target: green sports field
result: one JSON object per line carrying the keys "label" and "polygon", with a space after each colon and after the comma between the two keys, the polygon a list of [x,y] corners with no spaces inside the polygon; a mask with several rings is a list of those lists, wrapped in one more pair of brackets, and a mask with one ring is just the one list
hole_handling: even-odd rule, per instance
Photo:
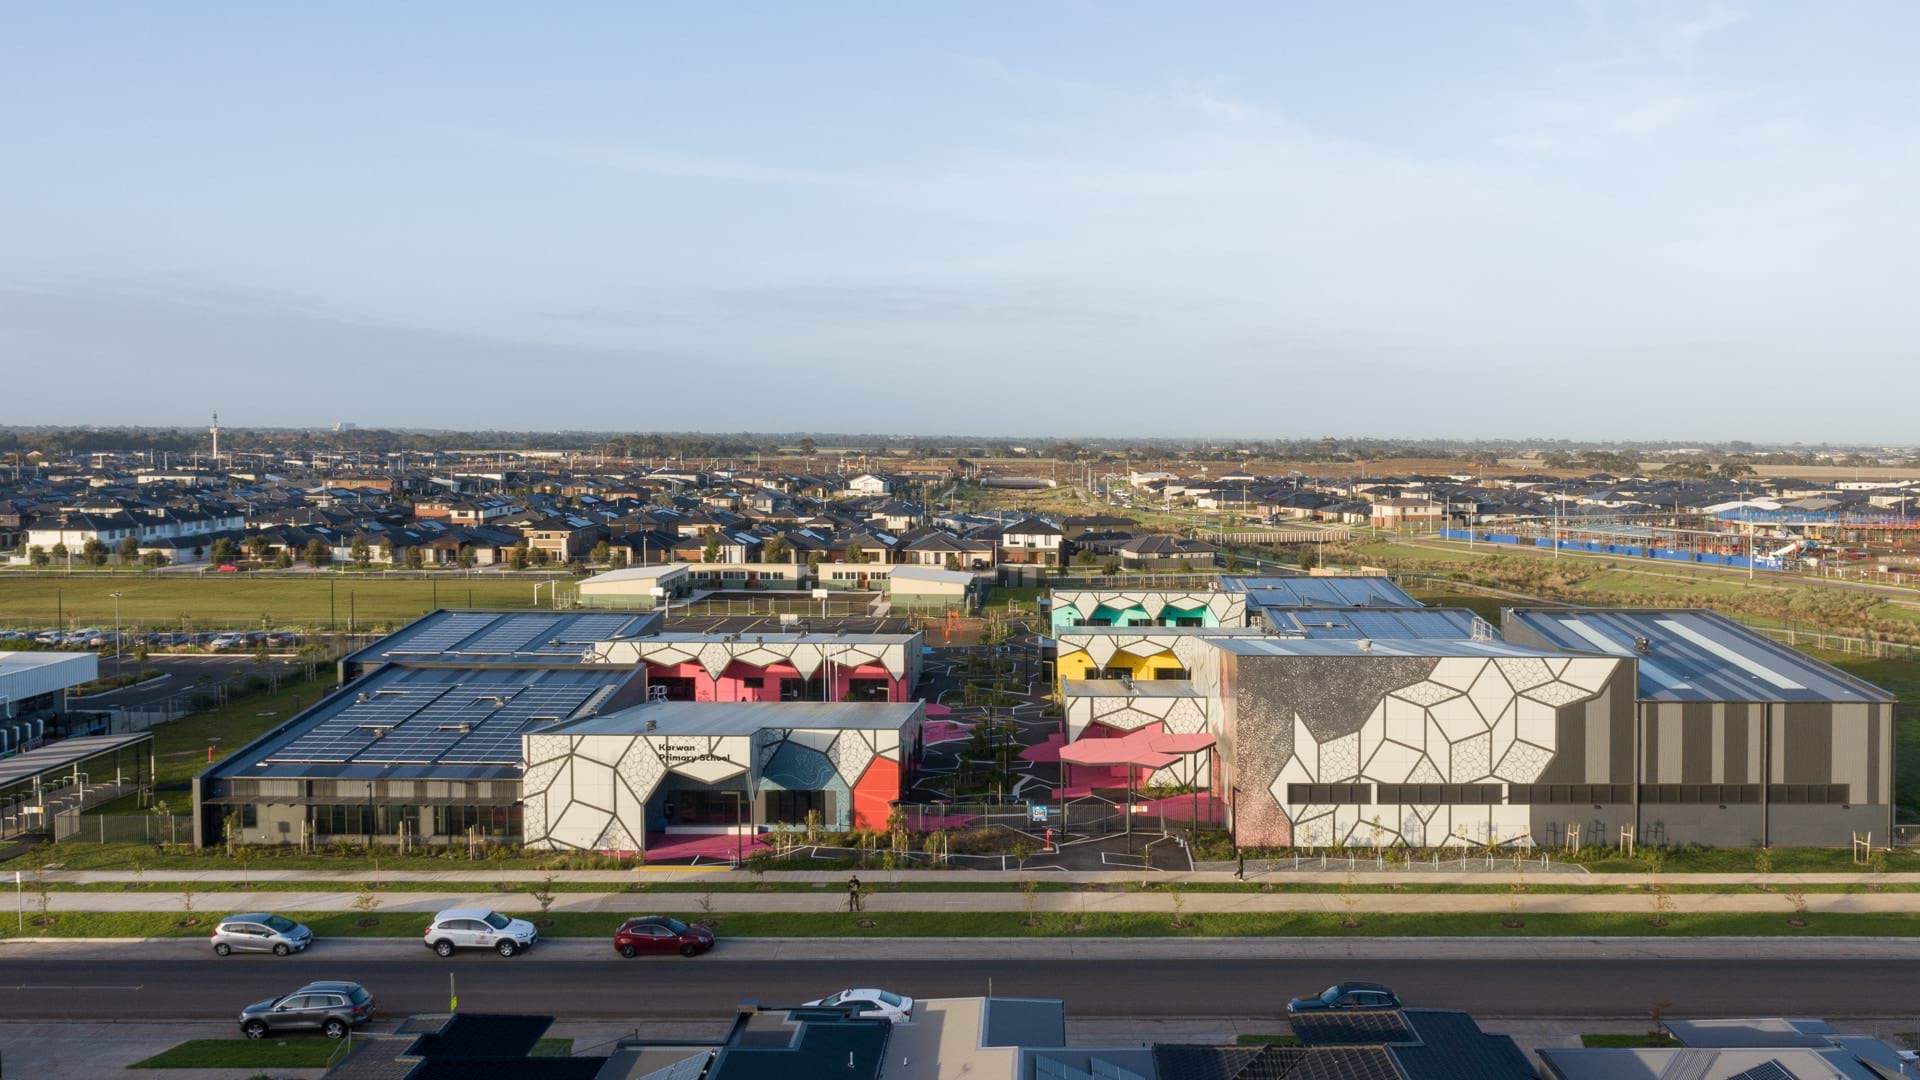
{"label": "green sports field", "polygon": [[[115,618],[114,592],[120,592],[119,615],[122,628],[217,630],[232,629],[348,627],[350,618],[359,630],[390,628],[439,607],[525,608],[534,605],[534,588],[549,576],[464,575],[449,571],[443,578],[385,578],[375,574],[317,574],[309,576],[177,575],[54,576],[28,575],[0,577],[0,629],[47,629],[57,625],[111,627]],[[540,604],[550,604],[550,588],[540,588]]]}

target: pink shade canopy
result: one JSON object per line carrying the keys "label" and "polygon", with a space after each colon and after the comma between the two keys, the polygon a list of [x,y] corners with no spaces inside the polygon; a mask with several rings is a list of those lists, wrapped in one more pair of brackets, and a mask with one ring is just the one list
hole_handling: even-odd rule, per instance
{"label": "pink shade canopy", "polygon": [[949,715],[952,711],[949,707],[936,703],[926,703],[924,710],[926,716],[933,717],[939,717]]}
{"label": "pink shade canopy", "polygon": [[1179,756],[1196,753],[1212,748],[1216,741],[1212,735],[1204,733],[1175,733],[1151,732],[1142,730],[1114,738],[1084,738],[1062,748],[1059,753],[1060,760],[1068,764],[1079,765],[1129,766],[1159,769],[1175,764]]}

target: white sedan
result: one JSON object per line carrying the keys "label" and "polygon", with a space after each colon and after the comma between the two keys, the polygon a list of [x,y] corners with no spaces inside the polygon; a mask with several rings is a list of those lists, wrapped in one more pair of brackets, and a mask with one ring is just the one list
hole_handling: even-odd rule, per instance
{"label": "white sedan", "polygon": [[855,1017],[884,1019],[892,1023],[903,1023],[911,1021],[914,999],[883,990],[870,988],[850,988],[805,1004],[811,1007],[853,1007]]}

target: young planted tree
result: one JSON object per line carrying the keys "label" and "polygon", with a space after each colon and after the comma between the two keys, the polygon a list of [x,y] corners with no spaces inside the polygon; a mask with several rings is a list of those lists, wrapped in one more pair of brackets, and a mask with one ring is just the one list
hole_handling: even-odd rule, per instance
{"label": "young planted tree", "polygon": [[303,552],[304,561],[311,568],[323,568],[331,563],[331,550],[328,544],[318,538],[313,538],[305,546]]}

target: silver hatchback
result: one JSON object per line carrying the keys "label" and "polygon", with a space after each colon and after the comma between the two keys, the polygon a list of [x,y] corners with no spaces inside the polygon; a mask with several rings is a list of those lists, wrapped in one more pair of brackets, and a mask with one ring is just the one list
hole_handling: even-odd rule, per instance
{"label": "silver hatchback", "polygon": [[279,956],[305,951],[311,945],[313,934],[309,928],[282,916],[264,913],[233,914],[222,919],[211,935],[212,948],[217,955],[226,956],[236,952],[269,952]]}

